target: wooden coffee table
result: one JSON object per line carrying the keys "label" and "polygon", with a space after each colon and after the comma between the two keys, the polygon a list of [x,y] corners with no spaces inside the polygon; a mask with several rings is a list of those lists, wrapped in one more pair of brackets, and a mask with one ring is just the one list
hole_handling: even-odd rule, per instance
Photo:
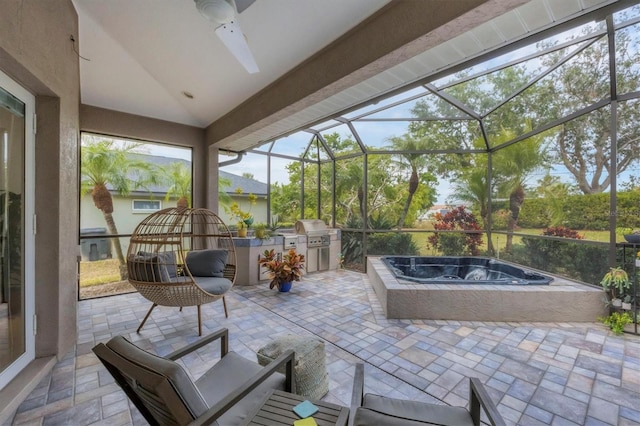
{"label": "wooden coffee table", "polygon": [[[292,411],[293,407],[306,399],[297,395],[277,390],[273,390],[265,399],[261,404],[257,412],[251,413],[243,424],[243,426],[255,425],[266,426],[271,426],[284,425],[291,426],[295,420],[300,418]],[[326,402],[312,400],[310,401],[320,409],[312,416],[319,426],[332,425],[336,425],[343,426],[347,424],[349,413],[349,408]]]}

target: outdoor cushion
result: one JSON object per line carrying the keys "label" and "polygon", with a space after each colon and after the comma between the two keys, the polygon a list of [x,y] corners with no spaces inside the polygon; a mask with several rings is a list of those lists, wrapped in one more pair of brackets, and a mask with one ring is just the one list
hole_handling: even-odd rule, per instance
{"label": "outdoor cushion", "polygon": [[[408,426],[417,425],[426,425],[463,426],[468,425],[473,426],[473,420],[469,412],[464,407],[455,407],[391,398],[367,393],[364,397],[363,406],[366,410],[357,409],[356,414],[356,425],[404,425]],[[375,419],[372,423],[369,419]]]}
{"label": "outdoor cushion", "polygon": [[136,376],[134,380],[130,375],[127,379],[135,392],[139,394],[142,399],[146,399],[148,395],[144,388],[156,391],[163,388],[167,389],[167,383],[181,396],[185,406],[194,418],[204,413],[209,408],[202,396],[185,371],[178,363],[155,355],[142,350],[121,336],[116,336],[105,345],[124,358],[136,364],[141,368],[153,374],[154,379],[146,380],[146,375],[137,374],[134,372],[128,373]]}
{"label": "outdoor cushion", "polygon": [[197,250],[188,252],[185,261],[187,267],[191,273],[192,276],[217,277],[223,277],[223,274],[227,259],[228,251],[220,249],[207,249],[205,250]]}
{"label": "outdoor cushion", "polygon": [[355,414],[353,426],[414,426],[437,425],[437,424],[411,420],[390,415],[362,407],[357,407]]}
{"label": "outdoor cushion", "polygon": [[130,278],[136,281],[149,282],[170,282],[170,275],[167,268],[164,264],[158,262],[157,256],[149,256],[148,254],[142,255],[133,255],[129,260],[131,264],[130,273]]}
{"label": "outdoor cushion", "polygon": [[157,259],[157,263],[164,266],[169,277],[170,278],[174,278],[178,276],[175,252],[169,251],[165,252],[153,253],[149,252],[139,251],[137,255],[147,257],[151,259]]}
{"label": "outdoor cushion", "polygon": [[226,278],[210,277],[201,277],[197,276],[199,277],[194,277],[196,284],[208,293],[215,294],[223,294],[229,290],[232,286],[232,282]]}
{"label": "outdoor cushion", "polygon": [[[203,396],[210,407],[228,395],[230,389],[235,389],[261,371],[261,366],[233,352],[230,352],[225,356],[206,373],[196,381],[195,385]],[[275,373],[258,386],[218,419],[219,425],[238,425],[262,402],[268,392],[274,389],[285,390],[285,377],[279,373]]]}

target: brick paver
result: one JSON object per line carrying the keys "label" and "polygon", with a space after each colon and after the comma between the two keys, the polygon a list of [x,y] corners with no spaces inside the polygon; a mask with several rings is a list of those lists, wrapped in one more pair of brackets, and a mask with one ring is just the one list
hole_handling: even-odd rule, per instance
{"label": "brick paver", "polygon": [[[326,401],[349,405],[354,363],[365,361],[366,390],[393,397],[459,405],[467,399],[469,376],[480,377],[508,424],[529,425],[640,425],[640,337],[631,335],[615,336],[599,323],[515,323],[408,320],[387,320],[365,275],[345,270],[306,275],[289,293],[277,293],[264,285],[248,287],[236,286],[227,297],[230,316],[225,318],[220,302],[202,307],[204,333],[226,326],[230,331],[231,349],[250,359],[255,359],[255,352],[272,338],[287,334],[312,335],[325,340],[330,386]],[[183,309],[160,307],[156,309],[140,334],[134,332],[150,304],[137,293],[79,302],[78,341],[74,351],[65,357],[19,407],[11,424],[78,425],[94,424],[115,425],[145,424],[143,420],[92,353],[91,348],[97,343],[121,333],[142,347],[162,355],[197,339],[196,307]],[[216,351],[205,348],[186,358],[183,364],[195,379],[216,362]]]}

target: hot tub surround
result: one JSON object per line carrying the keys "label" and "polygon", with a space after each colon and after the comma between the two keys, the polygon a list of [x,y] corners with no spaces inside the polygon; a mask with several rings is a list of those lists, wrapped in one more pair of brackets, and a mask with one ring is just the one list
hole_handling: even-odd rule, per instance
{"label": "hot tub surround", "polygon": [[387,318],[402,319],[420,319],[478,321],[516,321],[573,322],[592,321],[606,313],[601,289],[556,276],[549,285],[469,284],[423,284],[397,279],[384,263],[380,257],[367,257],[367,274]]}

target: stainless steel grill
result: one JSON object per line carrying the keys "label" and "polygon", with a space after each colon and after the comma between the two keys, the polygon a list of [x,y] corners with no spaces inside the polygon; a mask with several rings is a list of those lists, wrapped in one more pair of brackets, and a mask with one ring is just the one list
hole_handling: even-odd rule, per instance
{"label": "stainless steel grill", "polygon": [[307,248],[324,247],[328,247],[330,244],[330,237],[328,228],[322,220],[316,219],[310,219],[306,220],[300,220],[295,223],[295,230],[296,234],[307,235]]}
{"label": "stainless steel grill", "polygon": [[296,222],[295,227],[296,234],[305,235],[307,239],[307,248],[306,257],[307,263],[306,268],[308,272],[328,270],[330,262],[330,253],[331,237],[328,228],[322,220],[314,219],[309,220],[300,220]]}

